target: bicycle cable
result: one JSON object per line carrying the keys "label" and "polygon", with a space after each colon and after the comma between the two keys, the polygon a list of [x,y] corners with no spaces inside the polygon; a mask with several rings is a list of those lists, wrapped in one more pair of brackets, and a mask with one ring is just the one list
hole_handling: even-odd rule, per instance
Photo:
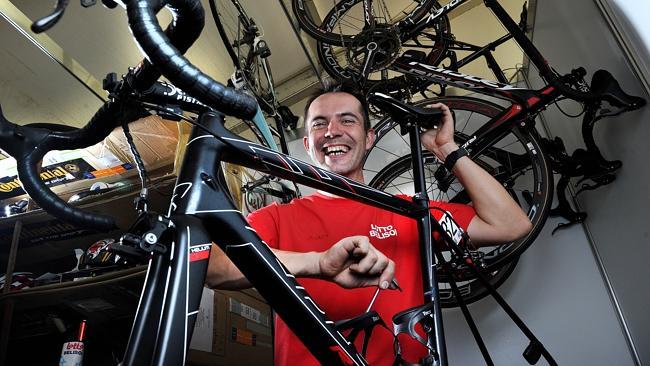
{"label": "bicycle cable", "polygon": [[558,103],[560,101],[568,99],[570,98],[565,97],[559,97],[561,98],[557,98],[554,102],[555,105],[562,114],[570,118],[575,118],[579,117],[585,113],[586,109],[585,105],[582,103],[575,101],[578,103],[582,106],[582,110],[579,114],[572,115],[567,112],[566,113]]}

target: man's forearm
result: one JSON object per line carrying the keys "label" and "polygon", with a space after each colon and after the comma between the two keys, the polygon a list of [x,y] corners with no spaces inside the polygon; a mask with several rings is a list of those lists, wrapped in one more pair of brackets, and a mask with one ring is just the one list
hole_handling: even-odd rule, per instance
{"label": "man's forearm", "polygon": [[[454,165],[452,171],[464,188],[471,200],[478,217],[487,225],[487,231],[482,229],[482,237],[478,238],[489,242],[495,239],[505,241],[510,241],[522,236],[530,230],[530,222],[525,214],[503,186],[486,171],[467,157],[461,157]],[[445,158],[450,153],[459,148],[454,144],[444,146],[441,158]]]}
{"label": "man's forearm", "polygon": [[[214,245],[212,247],[210,261],[206,278],[206,285],[211,288],[230,290],[249,288],[252,286],[248,280],[218,246]],[[276,249],[271,249],[278,258],[287,268],[290,273],[297,277],[317,277],[321,274],[318,262],[319,253],[313,252],[301,253],[284,251]]]}

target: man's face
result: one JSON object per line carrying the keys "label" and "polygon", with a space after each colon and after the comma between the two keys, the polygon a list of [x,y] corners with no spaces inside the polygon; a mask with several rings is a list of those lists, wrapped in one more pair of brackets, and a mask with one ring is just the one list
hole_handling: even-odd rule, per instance
{"label": "man's face", "polygon": [[374,130],[365,131],[362,108],[358,100],[352,95],[341,92],[323,94],[315,99],[309,107],[305,123],[307,127],[307,134],[304,138],[304,145],[314,163],[325,169],[358,181],[363,182],[362,166],[363,158],[367,150],[371,147],[374,140]]}

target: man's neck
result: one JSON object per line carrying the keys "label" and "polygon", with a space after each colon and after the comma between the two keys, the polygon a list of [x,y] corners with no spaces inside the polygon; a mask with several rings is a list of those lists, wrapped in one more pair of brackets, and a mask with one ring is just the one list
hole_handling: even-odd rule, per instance
{"label": "man's neck", "polygon": [[[357,172],[356,174],[345,175],[344,177],[362,184],[366,184],[362,173],[361,172]],[[321,190],[317,190],[317,192],[328,197],[339,198],[341,197],[337,195],[332,193]]]}

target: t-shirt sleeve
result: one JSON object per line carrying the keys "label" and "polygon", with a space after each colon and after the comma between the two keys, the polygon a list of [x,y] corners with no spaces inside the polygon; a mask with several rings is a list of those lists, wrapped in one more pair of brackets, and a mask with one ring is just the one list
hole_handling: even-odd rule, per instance
{"label": "t-shirt sleeve", "polygon": [[[441,210],[449,212],[453,218],[464,231],[466,232],[469,225],[476,213],[473,207],[468,205],[455,203],[451,203],[440,201],[432,201],[430,203],[430,210],[434,217],[439,220],[442,216]],[[406,195],[398,195],[400,198],[411,201],[413,199]]]}
{"label": "t-shirt sleeve", "polygon": [[437,201],[430,201],[430,209],[433,215],[436,219],[440,219],[442,215],[441,209],[450,213],[452,217],[466,233],[470,223],[476,214],[476,213],[473,207],[468,205],[463,204],[443,202]]}
{"label": "t-shirt sleeve", "polygon": [[269,247],[278,249],[279,241],[278,237],[279,235],[278,226],[279,212],[278,205],[274,203],[251,213],[247,217],[247,221],[253,228],[261,238],[261,239],[267,243]]}

